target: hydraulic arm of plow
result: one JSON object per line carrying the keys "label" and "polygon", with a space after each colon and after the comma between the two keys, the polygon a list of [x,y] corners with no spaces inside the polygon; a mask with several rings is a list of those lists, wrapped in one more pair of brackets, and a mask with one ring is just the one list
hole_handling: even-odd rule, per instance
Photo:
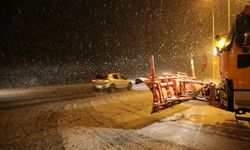
{"label": "hydraulic arm of plow", "polygon": [[215,84],[211,82],[207,83],[198,81],[195,80],[195,77],[188,77],[187,74],[178,72],[180,73],[174,74],[165,73],[158,75],[156,75],[155,71],[154,56],[152,56],[150,61],[151,65],[151,75],[147,76],[146,78],[142,78],[136,79],[136,84],[138,84],[144,82],[153,94],[152,113],[157,112],[161,110],[182,102],[184,101],[191,100],[203,100],[211,103],[215,98]]}

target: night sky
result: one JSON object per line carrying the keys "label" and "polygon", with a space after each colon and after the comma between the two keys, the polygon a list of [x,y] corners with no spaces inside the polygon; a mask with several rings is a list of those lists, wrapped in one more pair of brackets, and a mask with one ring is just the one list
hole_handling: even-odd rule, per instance
{"label": "night sky", "polygon": [[[198,77],[199,73],[201,60],[201,55],[205,54],[210,58],[212,50],[212,14],[211,9],[212,5],[211,0],[27,0],[23,1],[15,0],[2,0],[0,6],[0,87],[18,87],[87,82],[97,73],[120,72],[128,75],[132,78],[144,75],[149,69],[149,59],[150,55],[155,55],[156,65],[158,72],[169,71],[173,72],[180,71],[190,73],[190,55],[193,54],[195,58],[196,70]],[[215,2],[215,32],[222,34],[227,32],[227,0],[223,0]],[[236,0],[232,2],[232,19],[243,8],[245,4],[249,4],[249,0]],[[206,72],[207,76],[211,75],[211,66],[209,66]]]}

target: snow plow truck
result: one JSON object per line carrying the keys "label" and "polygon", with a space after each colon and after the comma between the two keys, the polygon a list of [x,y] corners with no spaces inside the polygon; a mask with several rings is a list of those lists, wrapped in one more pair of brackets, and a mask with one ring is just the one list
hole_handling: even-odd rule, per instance
{"label": "snow plow truck", "polygon": [[218,43],[224,43],[221,49],[217,48],[219,58],[220,66],[220,71],[221,81],[217,89],[216,93],[216,97],[219,101],[226,109],[230,111],[234,111],[239,114],[249,112],[250,108],[250,6],[246,6],[244,10],[237,16],[232,28],[224,42],[221,42],[222,39],[223,38],[217,35],[215,38]]}

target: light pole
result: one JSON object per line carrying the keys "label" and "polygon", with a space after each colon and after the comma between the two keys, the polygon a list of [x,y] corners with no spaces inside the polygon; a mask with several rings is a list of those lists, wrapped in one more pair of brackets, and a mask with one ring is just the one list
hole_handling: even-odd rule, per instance
{"label": "light pole", "polygon": [[[212,39],[213,45],[212,52],[214,51],[215,45],[215,39],[214,41],[215,33],[215,12],[214,8],[215,10],[214,6],[215,8],[214,0],[212,0]],[[213,80],[215,79],[215,70],[214,61],[214,57],[213,52],[212,54],[212,66]]]}
{"label": "light pole", "polygon": [[[212,40],[213,44],[212,42],[213,47],[212,48],[212,52],[214,51],[215,47],[215,38],[214,40],[215,36],[215,2],[214,0],[210,0],[212,1]],[[228,10],[228,32],[230,32],[231,20],[231,0],[227,0]],[[215,68],[214,61],[215,59],[213,54],[212,56],[212,69],[213,79],[215,79]]]}
{"label": "light pole", "polygon": [[231,0],[228,0],[228,32],[230,32],[230,31],[231,26],[230,28],[231,21]]}

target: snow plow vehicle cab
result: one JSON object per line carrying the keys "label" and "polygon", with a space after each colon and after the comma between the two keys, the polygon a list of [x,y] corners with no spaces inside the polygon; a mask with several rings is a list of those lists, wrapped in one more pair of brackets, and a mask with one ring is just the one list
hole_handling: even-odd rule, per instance
{"label": "snow plow vehicle cab", "polygon": [[127,88],[127,90],[131,90],[132,86],[132,83],[130,79],[129,79],[125,76],[119,73],[110,73],[112,74],[107,74],[103,75],[99,74],[96,75],[96,79],[92,80],[93,85],[95,90],[108,90],[109,92],[113,92],[115,90],[119,88]]}
{"label": "snow plow vehicle cab", "polygon": [[[217,93],[217,97],[221,104],[225,106],[227,110],[239,112],[243,113],[250,110],[250,6],[246,6],[244,10],[238,16],[237,14],[236,20],[226,40],[223,49],[222,47],[219,54],[220,60],[220,74],[222,80],[218,87]],[[218,35],[216,40],[221,39]]]}

